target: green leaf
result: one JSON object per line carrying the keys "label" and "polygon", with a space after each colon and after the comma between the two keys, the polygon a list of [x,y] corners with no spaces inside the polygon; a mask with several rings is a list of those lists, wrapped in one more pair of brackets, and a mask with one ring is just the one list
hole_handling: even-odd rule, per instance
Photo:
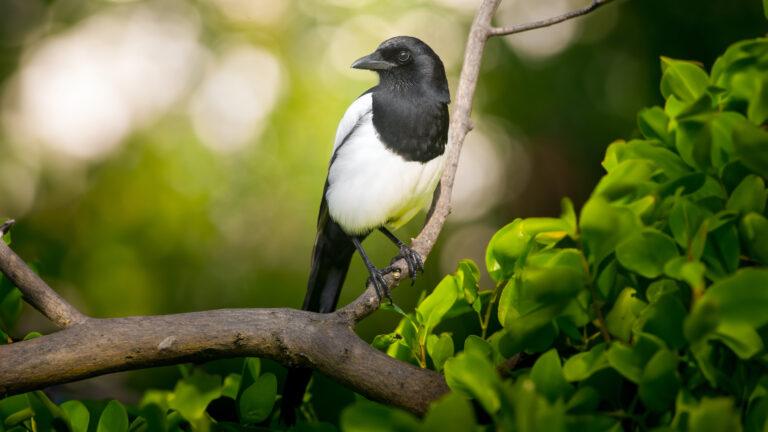
{"label": "green leaf", "polygon": [[570,382],[583,381],[599,370],[610,367],[606,351],[607,347],[606,343],[600,343],[591,348],[588,352],[583,352],[575,354],[567,359],[563,367],[563,373],[566,380]]}
{"label": "green leaf", "polygon": [[33,331],[24,336],[23,340],[25,341],[41,337],[42,335],[41,333]]}
{"label": "green leaf", "polygon": [[641,333],[636,336],[635,345],[626,345],[622,343],[613,343],[608,351],[608,360],[612,368],[631,381],[639,384],[642,379],[642,375],[645,368],[649,361],[659,349],[663,345],[662,341],[650,335]]}
{"label": "green leaf", "polygon": [[573,231],[573,225],[567,219],[557,218],[529,218],[525,219],[517,219],[500,230],[493,236],[486,251],[486,265],[490,274],[495,281],[499,281],[509,279],[517,267],[521,266],[533,246],[534,239],[538,244],[551,246]]}
{"label": "green leaf", "polygon": [[222,381],[221,376],[208,374],[201,369],[197,368],[186,378],[181,380],[176,384],[173,395],[169,401],[170,408],[177,410],[184,418],[191,422],[194,422],[202,418],[209,403],[215,399],[219,398],[222,393]]}
{"label": "green leaf", "polygon": [[442,333],[439,337],[435,335],[429,335],[427,342],[427,350],[435,366],[435,370],[442,371],[445,361],[454,355],[454,344],[450,333]]}
{"label": "green leaf", "polygon": [[753,212],[744,216],[740,222],[739,229],[743,243],[746,245],[748,254],[764,265],[768,264],[768,219],[762,215]]}
{"label": "green leaf", "polygon": [[665,342],[671,348],[679,349],[685,345],[686,341],[683,331],[683,323],[686,316],[686,310],[679,300],[672,295],[667,294],[662,296],[656,301],[648,306],[643,312],[641,316],[645,321],[642,328],[643,332],[653,334],[657,336]]}
{"label": "green leaf", "polygon": [[536,387],[536,391],[546,397],[550,402],[554,402],[559,399],[567,400],[573,393],[574,389],[565,378],[561,364],[560,357],[555,349],[551,349],[537,359],[531,371],[531,377]]}
{"label": "green leaf", "polygon": [[268,418],[273,408],[276,399],[277,391],[277,380],[275,375],[271,373],[266,373],[258,377],[256,381],[245,390],[240,397],[238,403],[239,413],[241,421],[245,423],[258,423]]}
{"label": "green leaf", "polygon": [[[140,407],[139,414],[146,422],[147,427],[145,431],[164,431],[168,430],[166,416],[167,408],[162,408],[162,406],[154,403],[150,403]],[[173,412],[174,416],[178,416],[178,412]]]}
{"label": "green leaf", "polygon": [[638,316],[639,312],[646,305],[643,301],[636,298],[636,289],[629,287],[625,287],[621,292],[616,300],[612,309],[605,317],[605,322],[609,333],[619,339],[628,342],[630,338],[632,328]]}
{"label": "green leaf", "polygon": [[515,263],[529,245],[531,238],[525,238],[519,227],[523,220],[519,218],[505,226],[495,233],[489,242],[486,252],[486,263],[487,269],[492,278],[497,282],[508,279],[513,273]]}
{"label": "green leaf", "polygon": [[738,154],[745,165],[763,178],[768,178],[768,133],[757,126],[746,120],[745,120],[734,127],[732,139]]}
{"label": "green leaf", "polygon": [[656,167],[662,170],[667,177],[671,179],[691,174],[691,170],[677,154],[662,146],[661,141],[649,140],[632,140],[628,142],[618,142],[610,145],[615,148],[617,161],[622,162],[634,159],[639,159],[649,161]]}
{"label": "green leaf", "polygon": [[400,341],[391,345],[387,350],[387,354],[392,357],[405,362],[411,361],[413,347],[419,347],[419,343],[416,332],[415,325],[411,314],[401,319],[394,332],[396,338],[399,337]]}
{"label": "green leaf", "polygon": [[768,324],[768,273],[768,269],[760,268],[746,268],[740,270],[733,275],[717,282],[709,287],[702,298],[715,301],[719,306],[719,314],[721,322],[743,322],[756,329]]}
{"label": "green leaf", "polygon": [[454,276],[448,275],[442,279],[438,285],[416,308],[416,313],[417,321],[426,328],[425,332],[429,333],[443,318],[453,306],[460,296],[463,298],[464,294],[458,285]]}
{"label": "green leaf", "polygon": [[593,387],[586,385],[579,388],[567,402],[566,409],[569,414],[591,414],[596,411],[600,401],[600,393]]}
{"label": "green leaf", "polygon": [[115,400],[111,400],[107,405],[100,416],[97,427],[97,432],[124,432],[128,430],[128,418],[126,410],[124,406]]}
{"label": "green leaf", "polygon": [[348,432],[361,432],[378,431],[385,432],[389,431],[396,432],[401,432],[418,431],[420,425],[414,416],[404,411],[367,401],[362,401],[349,406],[342,411],[340,421],[341,430]]}
{"label": "green leaf", "polygon": [[237,398],[239,398],[243,391],[255,382],[259,375],[261,370],[261,363],[259,358],[254,357],[246,358],[243,364],[243,368],[241,374],[241,380],[240,385],[238,391]]}
{"label": "green leaf", "polygon": [[478,296],[479,283],[478,282],[480,277],[477,265],[472,260],[466,259],[459,262],[455,276],[457,284],[461,289],[463,293],[464,300],[470,305],[474,303]]}
{"label": "green leaf", "polygon": [[72,432],[87,432],[90,419],[90,414],[86,406],[81,402],[77,400],[71,400],[61,404],[60,408],[65,412],[69,419],[72,427]]}
{"label": "green leaf", "polygon": [[447,360],[444,366],[446,381],[451,390],[477,399],[485,410],[490,414],[494,414],[501,408],[501,400],[497,388],[499,378],[494,367],[486,357],[475,351],[466,351]]}
{"label": "green leaf", "polygon": [[662,142],[666,143],[670,143],[671,141],[668,131],[668,127],[669,119],[663,109],[657,107],[645,108],[640,111],[637,117],[638,126],[643,135],[649,139],[657,139]]}
{"label": "green leaf", "polygon": [[617,165],[602,178],[594,190],[593,195],[600,195],[611,201],[627,196],[633,196],[633,194],[645,195],[655,188],[655,184],[650,180],[655,170],[655,166],[651,161],[640,159],[632,159],[621,162]]}
{"label": "green leaf", "polygon": [[0,400],[0,420],[4,419],[5,426],[10,427],[14,426],[19,423],[34,415],[34,411],[32,410],[26,394],[21,394],[7,397]]}
{"label": "green leaf", "polygon": [[[744,422],[745,430],[750,431],[762,431],[766,429],[766,423],[768,423],[768,398],[762,397],[757,400],[755,404],[750,404],[750,407]],[[767,2],[768,0],[763,0]]]}
{"label": "green leaf", "polygon": [[763,350],[764,346],[763,342],[759,334],[749,324],[742,322],[734,322],[726,321],[720,323],[716,330],[716,338],[720,340],[726,345],[738,356],[743,359],[748,359]]}
{"label": "green leaf", "polygon": [[678,256],[667,262],[664,268],[664,274],[674,279],[685,281],[693,288],[697,290],[703,289],[704,279],[706,268],[704,264],[698,261],[689,261],[688,257]]}
{"label": "green leaf", "polygon": [[730,432],[742,430],[739,411],[735,406],[731,398],[725,397],[711,399],[705,397],[701,401],[690,413],[689,424],[688,430],[692,432]]}
{"label": "green leaf", "polygon": [[705,71],[698,65],[692,62],[671,59],[666,57],[661,57],[662,70],[663,72],[661,82],[661,92],[664,97],[669,98],[672,94],[684,102],[693,102],[703,94],[709,84],[709,79]]}
{"label": "green leaf", "polygon": [[678,251],[674,241],[669,236],[655,229],[646,228],[624,239],[616,248],[616,256],[622,266],[643,276],[649,278],[654,278],[662,274],[664,269],[664,265],[671,259],[678,255]]}
{"label": "green leaf", "polygon": [[573,204],[571,200],[566,197],[561,200],[561,213],[560,218],[563,222],[567,230],[568,235],[575,238],[577,234],[577,219]]}
{"label": "green leaf", "polygon": [[660,412],[667,411],[674,403],[680,385],[680,381],[677,372],[677,368],[679,361],[676,354],[669,350],[665,349],[661,349],[653,355],[643,370],[640,380],[638,390],[639,395],[646,407],[653,411]]}
{"label": "green leaf", "polygon": [[532,331],[548,323],[564,310],[568,303],[585,287],[583,270],[574,268],[570,266],[556,266],[552,267],[525,267],[505,288],[499,302],[499,320],[505,328],[516,328],[522,331]]}
{"label": "green leaf", "polygon": [[714,170],[711,160],[712,130],[710,121],[703,121],[697,118],[693,118],[688,120],[678,122],[675,145],[682,159],[689,165],[706,173],[712,173]]}
{"label": "green leaf", "polygon": [[639,219],[630,209],[612,206],[603,197],[592,196],[585,204],[581,211],[580,224],[580,229],[584,243],[587,256],[590,263],[596,266],[606,257],[613,252],[617,244],[625,238],[635,232],[641,224]]}
{"label": "green leaf", "polygon": [[675,202],[669,216],[669,226],[676,242],[682,247],[686,249],[688,248],[693,237],[697,232],[702,223],[709,215],[708,211],[684,197],[680,197]]}
{"label": "green leaf", "polygon": [[717,300],[712,299],[705,296],[696,302],[690,314],[685,318],[683,328],[685,337],[689,342],[694,343],[704,338],[716,330],[719,320],[719,308]]}
{"label": "green leaf", "polygon": [[471,404],[467,399],[460,395],[455,393],[449,393],[431,404],[430,408],[425,417],[421,427],[421,431],[426,432],[443,432],[452,430],[459,431],[470,431],[476,429],[475,414]]}
{"label": "green leaf", "polygon": [[666,295],[674,293],[679,291],[678,285],[675,281],[668,279],[661,279],[654,282],[649,285],[646,291],[646,297],[651,304],[656,302]]}
{"label": "green leaf", "polygon": [[751,212],[761,213],[765,210],[766,202],[766,191],[765,184],[762,178],[754,175],[747,175],[731,194],[726,204],[726,209],[737,211],[743,214]]}
{"label": "green leaf", "polygon": [[241,374],[231,373],[226,376],[222,389],[222,396],[227,397],[233,399],[237,399],[242,379]]}

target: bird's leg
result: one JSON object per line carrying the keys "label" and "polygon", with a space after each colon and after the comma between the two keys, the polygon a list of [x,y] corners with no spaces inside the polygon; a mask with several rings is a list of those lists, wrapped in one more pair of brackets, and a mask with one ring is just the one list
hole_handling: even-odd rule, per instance
{"label": "bird's leg", "polygon": [[[378,229],[393,242],[398,246],[400,250],[398,255],[390,262],[393,263],[400,258],[403,258],[406,262],[408,266],[410,276],[412,281],[412,285],[414,284],[417,277],[417,272],[421,270],[422,274],[424,270],[423,262],[420,254],[415,251],[400,240],[391,232],[386,227],[381,227]],[[391,266],[384,270],[386,274],[390,272],[394,269]]]}
{"label": "bird's leg", "polygon": [[380,300],[385,296],[392,305],[392,299],[388,288],[386,282],[382,276],[386,273],[374,266],[364,250],[361,243],[361,239],[356,236],[351,236],[352,241],[363,260],[370,275],[369,280],[373,283]]}

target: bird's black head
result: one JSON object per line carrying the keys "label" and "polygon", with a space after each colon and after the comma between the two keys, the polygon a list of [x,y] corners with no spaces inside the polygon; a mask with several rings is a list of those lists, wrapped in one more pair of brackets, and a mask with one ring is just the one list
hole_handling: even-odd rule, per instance
{"label": "bird's black head", "polygon": [[442,61],[429,46],[417,38],[406,36],[397,36],[385,41],[371,54],[356,60],[351,66],[352,68],[374,70],[379,74],[381,86],[399,90],[405,90],[418,86],[434,91],[439,98],[445,103],[449,103],[450,99],[446,75]]}

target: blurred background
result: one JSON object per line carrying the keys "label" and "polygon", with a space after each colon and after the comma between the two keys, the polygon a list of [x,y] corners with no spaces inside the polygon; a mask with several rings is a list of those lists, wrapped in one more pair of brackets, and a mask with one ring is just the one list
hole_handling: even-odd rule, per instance
{"label": "blurred background", "polygon": [[[377,81],[374,73],[348,68],[355,59],[374,50],[386,38],[407,33],[425,40],[442,57],[455,92],[468,28],[479,1],[265,0],[209,0],[107,1],[85,0],[0,0],[0,197],[0,218],[16,218],[12,246],[23,258],[35,264],[44,279],[84,313],[96,317],[160,314],[233,307],[299,307],[303,299],[319,203],[336,126],[348,104]],[[637,110],[662,102],[658,89],[660,55],[700,61],[707,69],[731,42],[764,35],[767,30],[760,0],[709,1],[691,0],[618,0],[579,20],[488,42],[474,105],[474,127],[464,147],[454,192],[454,210],[415,288],[406,283],[393,294],[397,304],[410,311],[422,290],[431,288],[463,258],[472,258],[483,268],[484,247],[494,232],[515,217],[559,215],[560,198],[570,196],[579,209],[600,176],[603,149],[614,139],[635,136]],[[114,375],[63,388],[78,397],[118,398],[135,403],[138,387],[172,385],[177,376],[173,367],[136,373]],[[590,3],[586,0],[504,0],[495,20],[501,26],[549,17]],[[359,325],[358,332],[368,341],[376,334],[391,331],[399,317],[382,310]],[[390,243],[375,233],[365,243],[375,262],[383,267],[396,252]],[[53,329],[37,312],[28,307],[12,336]],[[360,294],[367,274],[356,256],[340,304]],[[415,236],[424,220],[423,213],[398,233],[404,239]]]}

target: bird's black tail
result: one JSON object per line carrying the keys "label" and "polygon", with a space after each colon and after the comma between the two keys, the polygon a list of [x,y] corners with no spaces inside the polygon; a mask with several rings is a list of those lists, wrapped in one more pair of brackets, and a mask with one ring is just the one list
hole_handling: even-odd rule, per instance
{"label": "bird's black tail", "polygon": [[[318,220],[318,229],[312,256],[312,266],[308,284],[307,292],[302,309],[315,312],[326,313],[332,312],[335,308],[347,273],[351,258],[355,251],[354,244],[337,223],[332,220],[328,214],[326,201],[323,199]],[[282,398],[281,409],[281,417],[284,423],[291,426],[296,421],[295,410],[301,405],[306,388],[312,375],[312,369],[299,368],[301,369],[289,369]]]}

